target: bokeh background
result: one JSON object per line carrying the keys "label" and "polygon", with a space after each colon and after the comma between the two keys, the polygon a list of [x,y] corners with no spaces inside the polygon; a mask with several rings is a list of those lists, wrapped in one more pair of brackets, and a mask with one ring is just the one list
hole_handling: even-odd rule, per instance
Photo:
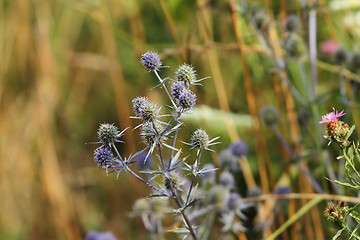
{"label": "bokeh background", "polygon": [[[155,76],[146,72],[139,62],[140,55],[149,50],[158,52],[167,68],[162,70],[161,75],[173,78],[176,67],[183,63],[193,64],[199,77],[211,76],[195,89],[198,96],[198,108],[186,118],[181,138],[186,140],[194,129],[202,126],[212,137],[221,136],[221,144],[214,148],[218,152],[240,138],[250,146],[248,161],[256,182],[264,193],[272,193],[280,183],[299,193],[315,191],[300,185],[301,173],[284,179],[283,174],[289,160],[289,155],[278,140],[277,135],[260,120],[260,111],[265,106],[274,106],[279,112],[279,130],[290,145],[302,156],[311,156],[300,160],[319,181],[326,192],[332,192],[326,179],[328,165],[337,149],[326,150],[321,126],[317,124],[320,116],[330,111],[332,107],[347,111],[346,122],[359,125],[357,84],[360,78],[357,74],[360,62],[355,62],[360,40],[360,2],[355,0],[261,0],[256,1],[178,0],[1,0],[0,8],[0,239],[82,239],[89,230],[106,231],[110,230],[120,239],[144,239],[145,231],[139,219],[128,217],[135,199],[147,196],[150,191],[129,175],[108,176],[97,168],[92,155],[96,145],[86,144],[97,140],[96,132],[100,123],[107,122],[114,123],[121,128],[136,126],[137,122],[128,118],[132,114],[131,101],[134,97],[145,95],[160,104],[167,104],[168,100],[161,90],[152,88],[157,84]],[[290,14],[298,15],[302,28],[299,35],[301,47],[297,46],[298,54],[288,59],[283,43],[286,36],[284,24]],[[333,233],[332,226],[322,215],[323,204],[308,217],[312,223],[303,239],[327,239],[326,231]],[[128,130],[124,139],[126,143],[119,146],[124,154],[135,152],[143,147],[137,131]],[[264,14],[270,38],[266,39],[262,34],[263,28],[255,29],[248,16]],[[334,61],[333,54],[341,45],[348,50],[350,62],[342,66]],[[307,85],[313,91],[311,81],[315,68],[317,81],[315,97],[305,90]],[[205,161],[218,166],[218,154],[207,154]],[[311,13],[317,27],[313,29],[309,21]],[[276,59],[284,61],[286,66],[280,69]],[[308,41],[315,35],[315,49]],[[300,97],[294,95],[291,89],[297,89]],[[308,82],[303,86],[304,73]],[[345,89],[346,100],[340,90]],[[315,224],[322,224],[315,229]]]}

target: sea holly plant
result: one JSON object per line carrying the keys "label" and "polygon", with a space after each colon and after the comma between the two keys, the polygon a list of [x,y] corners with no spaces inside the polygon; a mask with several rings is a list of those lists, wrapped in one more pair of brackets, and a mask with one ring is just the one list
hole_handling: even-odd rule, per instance
{"label": "sea holly plant", "polygon": [[[339,120],[339,118],[346,114],[343,111],[339,112],[333,109],[333,111],[323,116],[321,121],[318,123],[326,124],[325,138],[331,143],[337,144],[341,150],[341,155],[337,158],[338,160],[343,159],[345,166],[345,171],[348,181],[342,181],[334,179],[329,180],[344,187],[349,189],[354,190],[358,193],[360,192],[360,148],[359,142],[355,142],[349,139],[355,128],[355,126],[350,127],[345,123]],[[333,238],[336,239],[341,236],[343,232],[347,232],[350,236],[349,239],[360,239],[360,204],[351,207],[341,201],[336,204],[330,203],[325,210],[324,213],[329,219],[339,224],[341,228]]]}
{"label": "sea holly plant", "polygon": [[[181,216],[184,226],[180,226],[172,231],[190,236],[194,239],[199,239],[194,215],[189,213],[195,202],[199,201],[199,195],[197,191],[197,178],[209,174],[217,169],[201,167],[201,156],[203,151],[213,151],[210,147],[217,143],[218,136],[211,139],[204,129],[199,129],[194,132],[188,142],[182,142],[178,140],[179,131],[184,125],[182,121],[183,114],[190,114],[196,103],[196,94],[190,89],[194,85],[199,85],[203,79],[197,79],[196,71],[191,65],[185,64],[179,66],[175,73],[176,78],[173,80],[169,78],[161,78],[160,72],[163,66],[158,54],[154,52],[148,52],[143,54],[140,61],[147,71],[155,74],[159,82],[158,87],[164,89],[172,105],[162,107],[145,97],[137,97],[132,100],[134,115],[132,118],[140,120],[140,124],[135,128],[140,130],[140,136],[145,147],[139,151],[127,157],[121,156],[116,144],[124,143],[121,139],[127,129],[120,131],[115,125],[107,123],[100,124],[98,131],[99,146],[94,152],[94,159],[99,168],[103,168],[107,174],[114,173],[118,175],[122,172],[129,173],[152,189],[152,193],[149,197],[150,201],[143,200],[136,203],[137,208],[145,210],[150,209],[157,214],[155,218],[149,218],[143,217],[145,227],[150,231],[160,232],[162,228],[158,221],[166,211]],[[157,159],[157,168],[143,170],[136,173],[133,167],[137,161],[149,161],[150,158]],[[191,161],[191,154],[187,157],[182,156],[181,146],[189,145],[191,150],[195,151],[195,159]],[[175,208],[164,207],[163,203],[169,200],[173,201]],[[157,224],[151,223],[155,219]],[[169,90],[167,84],[171,84]],[[186,177],[190,175],[190,180]]]}

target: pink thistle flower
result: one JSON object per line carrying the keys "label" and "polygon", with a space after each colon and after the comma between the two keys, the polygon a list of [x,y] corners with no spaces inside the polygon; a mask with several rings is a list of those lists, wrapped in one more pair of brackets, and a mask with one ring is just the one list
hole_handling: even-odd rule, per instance
{"label": "pink thistle flower", "polygon": [[344,111],[339,112],[337,111],[333,108],[333,111],[323,116],[322,115],[322,120],[318,122],[321,123],[319,124],[333,122],[337,121],[339,117],[343,116],[347,113],[344,113]]}

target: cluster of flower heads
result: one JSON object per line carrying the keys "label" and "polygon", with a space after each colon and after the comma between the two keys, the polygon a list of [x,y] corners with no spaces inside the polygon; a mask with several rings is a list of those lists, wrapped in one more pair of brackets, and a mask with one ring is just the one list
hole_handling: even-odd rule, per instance
{"label": "cluster of flower heads", "polygon": [[[189,142],[182,142],[189,145],[191,149],[197,149],[196,159],[193,164],[187,164],[184,158],[180,158],[181,150],[176,148],[178,131],[183,124],[181,121],[181,115],[192,110],[196,104],[196,94],[189,88],[194,85],[201,85],[198,83],[204,79],[197,79],[195,68],[187,64],[180,65],[175,72],[176,77],[169,92],[165,83],[169,78],[161,79],[159,72],[163,66],[158,54],[154,52],[148,52],[142,55],[140,62],[148,72],[153,72],[160,82],[159,86],[165,90],[173,105],[169,109],[170,114],[165,115],[161,115],[161,107],[146,97],[137,97],[132,100],[134,118],[142,121],[135,129],[139,128],[141,137],[146,146],[140,151],[126,158],[122,158],[115,144],[121,142],[120,139],[126,129],[120,132],[115,125],[106,123],[100,125],[98,131],[98,139],[101,146],[94,151],[94,161],[97,162],[99,168],[105,169],[107,173],[115,172],[119,174],[122,171],[128,172],[154,190],[155,194],[168,197],[173,198],[178,205],[180,209],[175,211],[181,211],[192,205],[192,201],[197,201],[194,180],[190,181],[181,175],[181,171],[186,171],[194,178],[198,176],[204,176],[216,170],[215,168],[200,168],[200,161],[201,151],[205,150],[209,150],[212,145],[217,144],[217,138],[210,139],[207,133],[202,129],[198,129],[192,134]],[[163,207],[156,209],[156,199],[149,201],[138,201],[135,205],[135,212],[157,213],[164,210]],[[235,182],[234,178],[229,172],[224,172],[219,179],[221,185],[230,191]],[[146,180],[133,171],[129,166],[132,162],[136,164],[137,169],[146,174],[152,176],[150,180]],[[152,163],[152,154],[157,150],[158,170],[149,169]],[[195,231],[191,224],[187,223],[187,227],[194,237]],[[163,176],[163,185],[153,179]],[[169,148],[171,151],[163,151],[163,148]],[[153,231],[155,226],[149,226]],[[178,194],[185,194],[179,198]],[[170,156],[164,156],[164,152]],[[232,195],[232,203],[235,196]]]}

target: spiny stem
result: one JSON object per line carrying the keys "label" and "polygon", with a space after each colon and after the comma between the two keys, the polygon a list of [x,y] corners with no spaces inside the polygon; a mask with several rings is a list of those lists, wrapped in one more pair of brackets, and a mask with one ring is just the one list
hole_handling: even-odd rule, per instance
{"label": "spiny stem", "polygon": [[165,91],[169,98],[172,103],[172,104],[176,110],[177,107],[172,98],[165,84],[163,83],[165,82],[160,76],[157,71],[154,71],[156,76],[157,76],[157,77],[161,84],[162,88],[164,88]]}
{"label": "spiny stem", "polygon": [[149,182],[144,179],[131,170],[123,161],[119,152],[114,144],[112,144],[112,146],[114,149],[122,165],[125,169],[126,171],[130,173],[134,176],[139,180],[154,190],[158,192],[167,196],[169,196],[170,195],[166,192],[156,187]]}
{"label": "spiny stem", "polygon": [[[176,191],[173,186],[172,182],[170,180],[170,189],[172,193],[172,196],[175,201],[181,210],[180,211],[187,226],[194,240],[196,240],[198,239],[195,231],[190,220],[185,213],[185,211],[183,208],[182,210],[183,206],[180,201],[177,195]],[[162,164],[163,169],[166,171],[168,170],[165,168],[163,156],[162,150],[160,145],[158,145],[158,148],[160,160]]]}

